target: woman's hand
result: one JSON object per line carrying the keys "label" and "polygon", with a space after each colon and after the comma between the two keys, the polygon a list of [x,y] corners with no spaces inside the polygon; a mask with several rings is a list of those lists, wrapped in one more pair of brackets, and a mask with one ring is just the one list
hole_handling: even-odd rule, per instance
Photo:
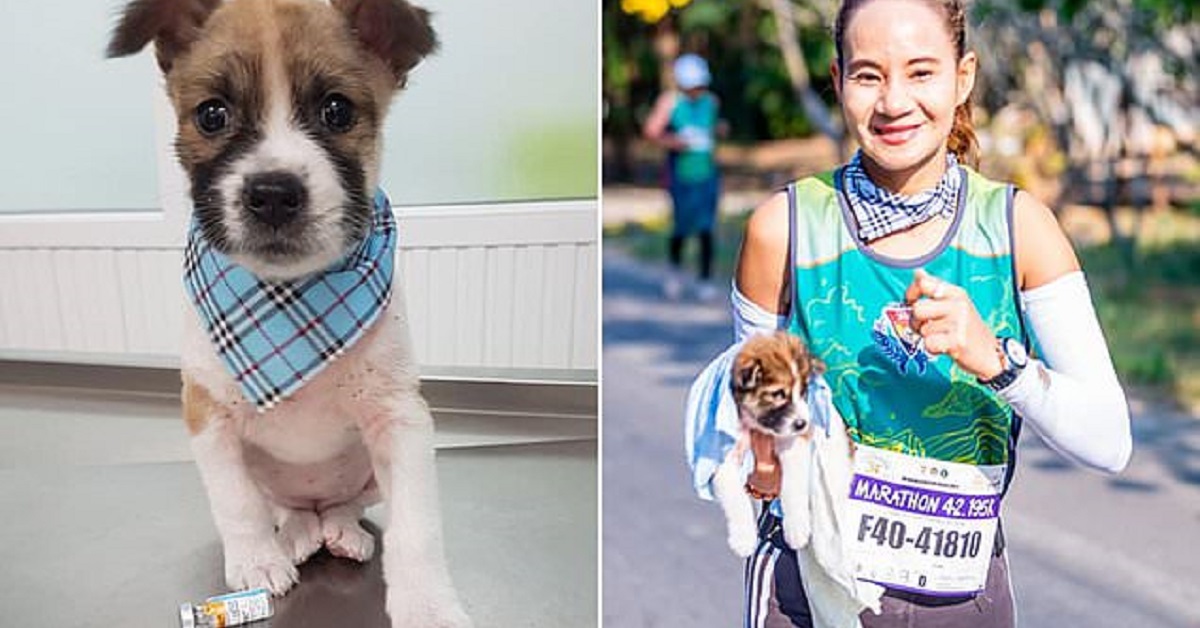
{"label": "woman's hand", "polygon": [[665,149],[679,152],[686,151],[689,147],[688,143],[681,137],[677,134],[671,133],[663,133],[657,137],[656,142]]}
{"label": "woman's hand", "polygon": [[992,379],[1004,370],[995,335],[984,322],[964,289],[932,276],[918,268],[905,294],[905,300],[912,308],[912,327],[923,338],[925,350],[932,355],[949,355],[962,370],[984,380]]}

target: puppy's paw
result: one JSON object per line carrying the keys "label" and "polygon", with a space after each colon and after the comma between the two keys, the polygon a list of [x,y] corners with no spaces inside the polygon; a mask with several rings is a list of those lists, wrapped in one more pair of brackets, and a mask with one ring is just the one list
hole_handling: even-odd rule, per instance
{"label": "puppy's paw", "polygon": [[326,547],[333,555],[354,560],[360,562],[366,562],[373,556],[375,548],[375,538],[356,521],[339,517],[321,520],[321,533]]}
{"label": "puppy's paw", "polygon": [[225,572],[227,585],[234,590],[266,588],[275,596],[281,596],[299,581],[299,573],[289,557],[272,536],[258,541],[227,541],[225,547]]}
{"label": "puppy's paw", "polygon": [[797,516],[789,517],[784,516],[782,523],[784,538],[789,547],[796,550],[802,549],[808,545],[812,532],[810,523],[806,518]]}
{"label": "puppy's paw", "polygon": [[322,528],[321,522],[315,512],[288,509],[280,514],[278,527],[276,535],[279,544],[295,565],[301,564],[319,550],[323,543]]}
{"label": "puppy's paw", "polygon": [[432,590],[428,587],[421,587],[406,589],[389,584],[387,599],[387,610],[392,622],[392,628],[472,628],[473,623],[463,610],[452,590],[440,592]]}
{"label": "puppy's paw", "polygon": [[754,525],[730,525],[728,531],[727,542],[732,551],[740,558],[747,558],[753,554],[758,543],[757,533]]}

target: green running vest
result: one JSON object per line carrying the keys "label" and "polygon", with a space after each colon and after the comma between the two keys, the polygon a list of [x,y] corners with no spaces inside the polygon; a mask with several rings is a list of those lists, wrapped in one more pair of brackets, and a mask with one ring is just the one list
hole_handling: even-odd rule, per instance
{"label": "green running vest", "polygon": [[946,356],[929,356],[918,346],[902,309],[904,294],[917,268],[966,289],[985,323],[996,335],[1013,337],[1028,343],[1018,308],[1012,245],[1011,222],[1013,187],[991,181],[963,166],[963,183],[953,224],[937,247],[924,257],[902,260],[889,258],[864,248],[850,230],[853,222],[837,170],[801,180],[789,186],[794,293],[790,330],[802,337],[825,364],[835,406],[843,416],[851,438],[866,445],[934,459],[982,465],[1008,464],[1013,436],[1012,409]]}
{"label": "green running vest", "polygon": [[689,147],[676,153],[674,157],[674,175],[681,183],[694,183],[710,179],[714,176],[716,169],[714,152],[716,129],[718,118],[718,101],[711,93],[704,92],[694,100],[682,93],[677,94],[675,104],[671,114],[669,125],[675,133],[689,143]]}

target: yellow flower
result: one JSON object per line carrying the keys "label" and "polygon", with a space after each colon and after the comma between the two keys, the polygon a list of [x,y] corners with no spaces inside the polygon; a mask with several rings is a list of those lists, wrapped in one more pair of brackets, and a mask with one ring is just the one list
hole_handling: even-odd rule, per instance
{"label": "yellow flower", "polygon": [[625,13],[638,15],[643,21],[653,24],[659,21],[673,8],[681,8],[687,5],[691,0],[621,0],[621,8]]}

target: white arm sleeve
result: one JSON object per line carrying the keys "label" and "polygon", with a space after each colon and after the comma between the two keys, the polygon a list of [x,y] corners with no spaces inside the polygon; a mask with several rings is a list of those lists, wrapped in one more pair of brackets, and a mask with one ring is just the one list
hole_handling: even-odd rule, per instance
{"label": "white arm sleeve", "polygon": [[1041,349],[1046,363],[1034,359],[1010,386],[999,393],[1035,430],[1049,446],[1071,460],[1097,469],[1116,473],[1126,466],[1133,450],[1127,402],[1114,370],[1104,337],[1095,313],[1083,273],[1078,270],[1037,288],[1020,293],[1026,318]]}
{"label": "white arm sleeve", "polygon": [[775,314],[767,311],[746,297],[738,289],[733,283],[730,294],[735,342],[739,342],[752,335],[763,333],[770,333],[785,326],[787,321],[787,316]]}

